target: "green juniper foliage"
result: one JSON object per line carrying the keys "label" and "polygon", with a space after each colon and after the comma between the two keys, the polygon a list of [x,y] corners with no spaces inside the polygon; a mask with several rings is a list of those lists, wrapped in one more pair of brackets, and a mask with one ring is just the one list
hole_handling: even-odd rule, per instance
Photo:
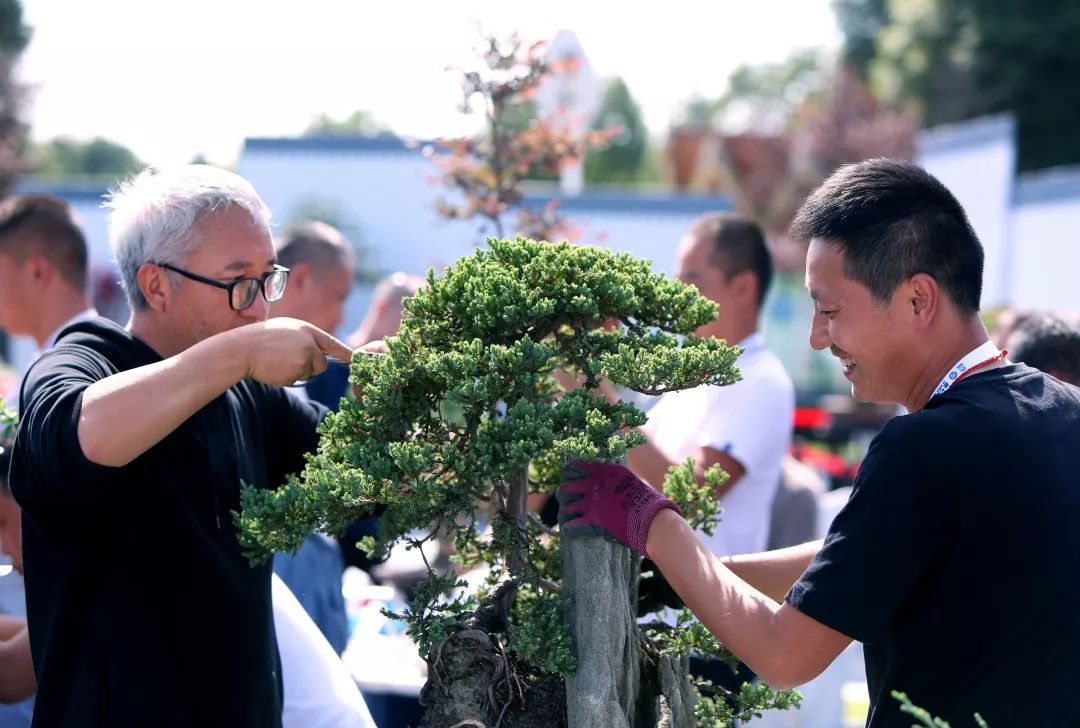
{"label": "green juniper foliage", "polygon": [[[913,704],[910,699],[905,693],[898,691],[892,691],[890,695],[901,703],[901,711],[911,715],[919,721],[919,725],[929,728],[950,728],[950,724],[940,718],[932,716],[928,711]],[[988,728],[986,721],[976,712],[973,717],[975,723],[978,728]],[[918,728],[913,724],[912,728]]]}
{"label": "green juniper foliage", "polygon": [[710,536],[714,534],[722,512],[717,495],[718,490],[730,477],[717,463],[705,471],[703,482],[699,484],[695,476],[694,460],[688,458],[684,463],[671,467],[666,475],[663,488],[665,494],[677,503],[682,511],[684,517],[691,526],[700,530]]}
{"label": "green juniper foliage", "polygon": [[14,409],[7,406],[3,398],[0,398],[0,437],[9,438],[13,435],[18,423],[18,417],[17,413]]}
{"label": "green juniper foliage", "polygon": [[[799,707],[803,696],[796,690],[776,691],[763,684],[744,684],[737,694],[723,687],[714,685],[711,681],[701,679],[694,682],[699,698],[694,712],[699,728],[726,728],[736,718],[745,723],[771,709],[785,710]],[[664,654],[709,656],[726,664],[733,672],[737,672],[738,658],[724,647],[693,615],[687,608],[679,612],[674,626],[661,622],[655,622],[643,627],[648,651],[654,657]],[[739,708],[732,708],[733,701]]]}
{"label": "green juniper foliage", "polygon": [[693,711],[699,728],[725,728],[732,725],[733,719],[738,718],[743,724],[755,718],[760,718],[765,711],[775,709],[785,710],[799,707],[802,698],[801,694],[793,690],[777,692],[763,684],[744,683],[735,698],[738,708],[733,708],[724,697],[728,692],[716,688],[707,681],[701,681],[696,686],[699,693],[699,699]]}
{"label": "green juniper foliage", "polygon": [[[457,577],[432,576],[407,604],[409,632],[424,653],[479,610],[476,599],[513,579],[514,599],[505,616],[507,649],[535,668],[550,674],[570,673],[576,665],[562,617],[561,564],[558,535],[529,514],[525,500],[530,493],[552,493],[560,482],[563,464],[571,459],[620,460],[645,438],[635,430],[647,418],[630,402],[609,403],[595,391],[600,378],[649,395],[706,384],[730,384],[740,377],[734,363],[741,351],[720,341],[695,337],[692,332],[716,316],[715,306],[690,286],[653,272],[647,261],[597,248],[520,239],[489,239],[489,246],[462,259],[406,302],[400,334],[388,340],[387,356],[354,358],[350,380],[363,394],[323,421],[318,451],[309,455],[305,471],[274,492],[244,488],[242,513],[237,515],[242,544],[253,559],[263,559],[276,550],[292,551],[313,530],[341,533],[347,524],[381,504],[380,535],[363,545],[379,554],[402,542],[414,547],[431,538],[453,543],[453,561],[462,572],[480,566],[490,569],[480,596],[449,600],[446,592],[461,593]],[[677,497],[695,524],[714,520],[715,500],[694,482],[692,463],[676,468],[671,481]],[[564,392],[552,374],[559,368],[582,378],[585,386]],[[718,484],[722,474],[712,470],[708,483]]]}

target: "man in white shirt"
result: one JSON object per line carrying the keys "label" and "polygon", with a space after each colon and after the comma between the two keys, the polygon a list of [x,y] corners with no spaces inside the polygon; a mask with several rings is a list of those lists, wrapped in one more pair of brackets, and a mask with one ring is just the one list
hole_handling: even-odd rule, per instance
{"label": "man in white shirt", "polygon": [[760,227],[748,219],[717,213],[701,217],[682,239],[677,252],[677,275],[683,282],[695,285],[703,295],[717,304],[718,317],[695,332],[698,336],[712,336],[740,346],[744,350],[737,363],[743,380],[729,386],[705,386],[664,395],[649,411],[649,420],[644,429],[650,442],[629,452],[629,467],[642,479],[659,488],[668,469],[693,457],[699,480],[706,469],[717,463],[731,476],[721,487],[720,500],[724,513],[714,536],[704,538],[713,553],[729,555],[764,551],[768,537],[771,507],[781,476],[781,465],[791,443],[795,399],[793,384],[778,358],[765,347],[763,335],[758,331],[760,311],[772,277],[772,262]]}
{"label": "man in white shirt", "polygon": [[94,315],[87,286],[88,255],[86,241],[76,216],[64,200],[45,195],[12,196],[0,204],[0,325],[10,336],[32,336],[41,352],[51,347],[59,332],[71,324]]}

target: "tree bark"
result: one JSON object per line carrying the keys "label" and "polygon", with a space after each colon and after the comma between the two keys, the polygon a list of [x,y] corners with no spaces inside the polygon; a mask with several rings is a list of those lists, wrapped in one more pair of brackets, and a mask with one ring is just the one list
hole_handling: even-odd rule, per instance
{"label": "tree bark", "polygon": [[[528,466],[521,468],[518,474],[508,482],[506,510],[507,515],[514,520],[519,534],[519,538],[523,541],[528,538]],[[515,577],[521,576],[525,566],[523,558],[510,559],[508,566],[510,574]]]}
{"label": "tree bark", "polygon": [[640,566],[640,557],[621,545],[590,533],[563,534],[562,541],[563,571],[563,592],[567,599],[566,614],[578,661],[577,671],[566,678],[567,715],[569,728],[632,728],[638,699],[640,640],[635,613],[637,572]]}
{"label": "tree bark", "polygon": [[696,700],[689,676],[688,659],[665,655],[658,666],[659,692],[655,697],[656,703],[655,719],[649,724],[661,728],[693,728],[695,722],[693,713]]}

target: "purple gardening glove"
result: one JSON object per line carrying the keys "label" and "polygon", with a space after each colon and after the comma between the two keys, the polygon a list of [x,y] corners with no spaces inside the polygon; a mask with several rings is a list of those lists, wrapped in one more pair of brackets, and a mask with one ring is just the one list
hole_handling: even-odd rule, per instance
{"label": "purple gardening glove", "polygon": [[636,476],[626,467],[612,463],[575,461],[567,470],[577,478],[563,482],[556,493],[560,506],[559,521],[563,529],[579,529],[596,530],[647,557],[646,542],[652,520],[659,511],[669,507],[681,516],[682,512],[676,504]]}

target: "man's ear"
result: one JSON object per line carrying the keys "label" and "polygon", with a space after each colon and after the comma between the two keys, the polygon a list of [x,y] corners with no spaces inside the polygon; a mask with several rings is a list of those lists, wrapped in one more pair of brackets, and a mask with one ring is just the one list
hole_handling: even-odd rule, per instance
{"label": "man's ear", "polygon": [[30,256],[26,261],[26,265],[33,280],[38,286],[50,283],[56,274],[56,270],[50,261],[41,254],[37,254]]}
{"label": "man's ear", "polygon": [[905,294],[917,327],[921,329],[927,328],[936,316],[942,302],[942,291],[936,280],[930,275],[923,273],[917,273],[908,280]]}
{"label": "man's ear", "polygon": [[312,282],[311,267],[308,263],[299,263],[290,268],[289,276],[285,294],[287,296],[291,290],[301,295]]}
{"label": "man's ear", "polygon": [[140,289],[150,308],[156,311],[167,312],[173,293],[173,287],[165,269],[153,264],[148,263],[141,266],[137,275],[137,281]]}
{"label": "man's ear", "polygon": [[742,303],[756,305],[758,294],[758,279],[754,271],[747,269],[733,276],[729,282],[736,295],[737,299]]}

